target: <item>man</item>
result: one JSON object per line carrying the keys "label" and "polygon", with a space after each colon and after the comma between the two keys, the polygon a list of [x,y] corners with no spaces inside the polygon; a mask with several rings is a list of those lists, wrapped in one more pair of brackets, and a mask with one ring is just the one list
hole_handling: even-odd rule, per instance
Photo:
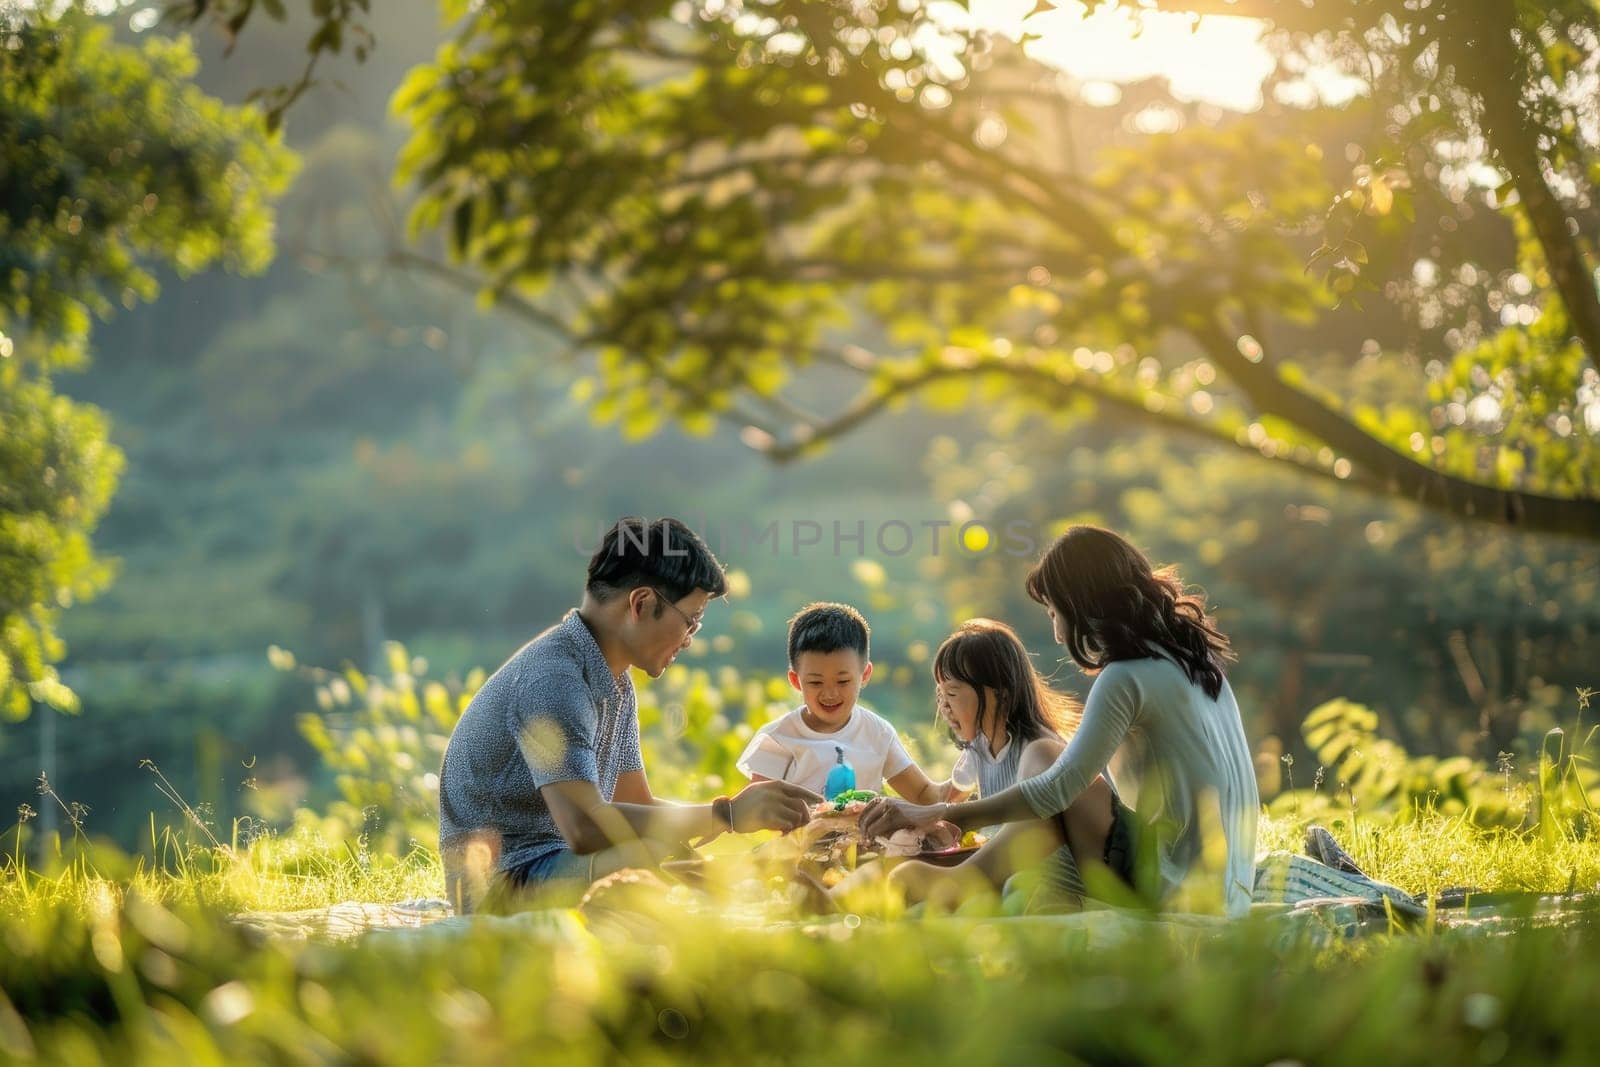
{"label": "man", "polygon": [[807,821],[809,805],[822,799],[808,790],[780,781],[754,783],[735,795],[699,805],[678,804],[652,796],[640,752],[637,707],[629,667],[657,677],[692,643],[710,599],[727,591],[723,569],[697,534],[675,519],[646,520],[631,517],[617,521],[590,560],[582,604],[515,654],[480,688],[451,734],[440,777],[440,838],[449,895],[459,911],[471,911],[491,888],[527,888],[555,882],[581,886],[625,867],[654,865],[687,839],[763,829],[789,830]]}

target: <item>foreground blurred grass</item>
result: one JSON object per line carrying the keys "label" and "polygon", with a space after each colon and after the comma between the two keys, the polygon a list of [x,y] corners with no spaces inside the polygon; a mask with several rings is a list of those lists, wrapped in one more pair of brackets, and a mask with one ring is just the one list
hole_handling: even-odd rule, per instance
{"label": "foreground blurred grass", "polygon": [[[152,831],[142,856],[90,847],[75,807],[40,787],[74,831],[42,868],[22,861],[32,809],[24,805],[0,880],[0,1063],[289,1062],[423,1064],[504,1060],[887,1063],[1050,1058],[1095,1063],[1596,1062],[1600,1038],[1587,1015],[1600,974],[1600,913],[1589,907],[1476,923],[1443,921],[1350,941],[1280,914],[1239,922],[1101,911],[1075,916],[1008,919],[1004,901],[976,901],[953,916],[887,922],[842,915],[816,922],[742,903],[772,897],[772,886],[749,878],[743,901],[642,888],[604,908],[555,910],[367,934],[350,942],[265,934],[313,928],[311,918],[275,915],[357,901],[374,905],[442,895],[438,854],[415,843],[433,833],[438,748],[478,679],[455,685],[419,681],[426,668],[395,645],[388,678],[314,671],[320,709],[301,725],[337,779],[340,798],[325,809],[292,811],[291,830],[254,835],[236,825],[224,844],[151,764],[159,789],[187,818],[178,830]],[[1309,786],[1275,796],[1261,825],[1260,847],[1298,851],[1307,822],[1327,824],[1369,874],[1421,895],[1466,885],[1484,893],[1589,894],[1600,890],[1600,843],[1584,690],[1569,735],[1553,729],[1518,777],[1506,766],[1412,756],[1378,736],[1372,711],[1335,701],[1307,717],[1307,741],[1320,760]],[[736,674],[680,671],[642,693],[641,716],[666,794],[696,797],[723,788],[741,741],[782,703],[782,687]],[[734,890],[740,867],[716,860]]]}
{"label": "foreground blurred grass", "polygon": [[[300,836],[261,838],[240,849],[186,846],[168,834],[158,859],[81,854],[45,871],[13,863],[0,880],[0,1059],[52,1063],[237,1061],[435,1063],[531,1057],[569,1061],[787,1062],[811,1056],[842,1063],[1070,1056],[1086,1062],[1592,1062],[1600,1040],[1585,1016],[1600,975],[1600,929],[1583,913],[1560,926],[1525,923],[1511,937],[1442,929],[1329,944],[1286,935],[1284,922],[1152,922],[1110,913],[1017,921],[976,916],[884,923],[849,918],[755,929],[688,912],[663,897],[624,927],[566,912],[484,920],[467,928],[380,932],[348,945],[263,938],[231,920],[234,913],[437,895],[442,885],[436,856],[423,848],[396,859]],[[1429,817],[1402,824],[1344,827],[1357,859],[1412,891],[1468,882],[1486,890],[1592,890],[1600,880],[1600,843],[1575,833],[1554,844],[1532,833],[1477,828],[1464,820]],[[1290,845],[1301,827],[1278,818],[1264,824],[1263,844]]]}

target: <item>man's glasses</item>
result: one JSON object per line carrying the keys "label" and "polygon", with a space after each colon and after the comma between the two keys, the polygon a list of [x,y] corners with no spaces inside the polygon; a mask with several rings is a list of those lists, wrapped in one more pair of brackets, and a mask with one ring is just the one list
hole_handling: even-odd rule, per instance
{"label": "man's glasses", "polygon": [[683,620],[687,627],[687,636],[692,636],[703,626],[703,617],[692,617],[688,615],[660,590],[650,586],[652,592],[664,603],[669,607]]}

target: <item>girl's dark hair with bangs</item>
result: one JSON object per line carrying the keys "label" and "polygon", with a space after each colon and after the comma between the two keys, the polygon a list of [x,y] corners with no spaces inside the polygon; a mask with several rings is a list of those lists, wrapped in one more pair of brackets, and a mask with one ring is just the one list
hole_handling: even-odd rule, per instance
{"label": "girl's dark hair with bangs", "polygon": [[1114,532],[1081,524],[1068,529],[1047,550],[1025,580],[1030,598],[1054,610],[1062,624],[1065,648],[1076,663],[1086,671],[1097,671],[1117,660],[1150,658],[1153,646],[1173,659],[1190,681],[1216,700],[1224,682],[1223,665],[1235,659],[1230,642],[1207,613],[1203,592],[1187,593],[1174,567],[1154,568],[1143,553]]}
{"label": "girl's dark hair with bangs", "polygon": [[[1044,736],[1068,737],[1081,717],[1081,706],[1071,696],[1051,689],[1035,668],[1025,646],[1009,626],[993,619],[978,618],[965,621],[938,647],[933,660],[933,673],[937,683],[952,678],[972,686],[978,694],[978,727],[982,734],[995,714],[1006,724],[1007,736],[1024,745]],[[985,688],[996,690],[997,708],[988,708]],[[952,740],[962,743],[951,731]]]}
{"label": "girl's dark hair with bangs", "polygon": [[[630,515],[619,520],[608,530],[588,564],[586,591],[602,603],[642,585],[658,590],[674,603],[696,590],[706,590],[713,597],[723,596],[728,588],[723,568],[701,538],[682,522],[671,517],[650,521]],[[655,613],[658,617],[663,609],[658,602]]]}

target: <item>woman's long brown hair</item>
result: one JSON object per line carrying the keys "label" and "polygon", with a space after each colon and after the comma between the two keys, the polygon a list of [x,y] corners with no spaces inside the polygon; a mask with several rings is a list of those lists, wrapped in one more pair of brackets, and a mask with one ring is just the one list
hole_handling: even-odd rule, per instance
{"label": "woman's long brown hair", "polygon": [[1235,659],[1230,643],[1207,613],[1203,592],[1187,592],[1174,567],[1154,568],[1144,554],[1117,534],[1091,525],[1072,526],[1048,548],[1026,579],[1026,590],[1033,600],[1054,609],[1063,626],[1065,648],[1079,667],[1094,672],[1117,660],[1149,658],[1152,645],[1171,657],[1191,681],[1215,700],[1224,684],[1223,665]]}
{"label": "woman's long brown hair", "polygon": [[1003,720],[1009,737],[1024,745],[1046,735],[1065,739],[1075,727],[1082,709],[1071,696],[1051,689],[1036,670],[1023,643],[1009,626],[996,620],[977,618],[962,623],[939,647],[934,656],[933,671],[936,682],[954,678],[975,688],[978,696],[978,729],[983,732],[991,714],[985,695],[985,688],[996,690],[998,706],[991,711]]}

